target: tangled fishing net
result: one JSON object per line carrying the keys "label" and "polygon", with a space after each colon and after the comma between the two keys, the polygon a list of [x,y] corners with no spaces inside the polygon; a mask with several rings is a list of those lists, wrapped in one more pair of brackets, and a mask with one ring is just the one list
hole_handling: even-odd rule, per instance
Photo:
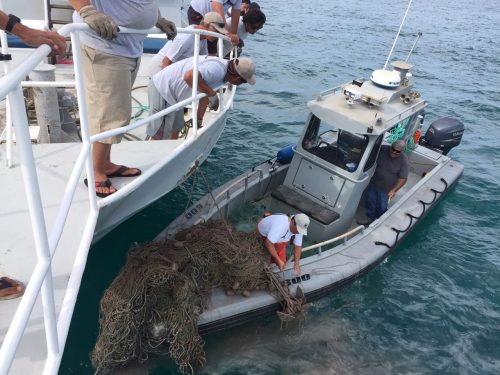
{"label": "tangled fishing net", "polygon": [[296,317],[303,319],[302,296],[291,297],[286,286],[269,269],[269,256],[262,247],[260,237],[254,233],[242,232],[222,221],[212,221],[196,226],[178,234],[175,240],[147,243],[130,250],[127,263],[121,272],[106,291],[101,301],[100,312],[100,332],[92,356],[92,362],[97,374],[103,374],[134,361],[145,362],[151,354],[169,355],[177,364],[182,373],[193,372],[194,368],[203,366],[206,361],[203,341],[198,332],[197,322],[200,314],[206,309],[212,288],[222,286],[227,295],[238,294],[249,297],[252,290],[267,290],[273,292],[283,303],[283,311],[279,312],[279,317],[285,324]]}

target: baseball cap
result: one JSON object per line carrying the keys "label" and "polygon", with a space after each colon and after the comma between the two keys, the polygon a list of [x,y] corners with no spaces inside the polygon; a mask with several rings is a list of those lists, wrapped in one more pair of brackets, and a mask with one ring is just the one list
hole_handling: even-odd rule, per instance
{"label": "baseball cap", "polygon": [[392,148],[397,151],[402,151],[404,150],[406,145],[404,141],[400,139],[400,140],[395,141],[392,145]]}
{"label": "baseball cap", "polygon": [[293,218],[296,224],[297,230],[300,234],[305,235],[307,235],[307,229],[310,223],[310,219],[309,218],[306,214],[300,213],[296,215]]}
{"label": "baseball cap", "polygon": [[203,21],[211,26],[220,33],[223,34],[227,34],[225,27],[226,24],[224,19],[219,13],[215,12],[207,12],[203,17]]}
{"label": "baseball cap", "polygon": [[255,71],[255,65],[251,59],[249,58],[240,58],[234,60],[234,65],[235,69],[239,76],[240,76],[247,81],[246,82],[252,85],[254,85],[256,82],[254,75]]}

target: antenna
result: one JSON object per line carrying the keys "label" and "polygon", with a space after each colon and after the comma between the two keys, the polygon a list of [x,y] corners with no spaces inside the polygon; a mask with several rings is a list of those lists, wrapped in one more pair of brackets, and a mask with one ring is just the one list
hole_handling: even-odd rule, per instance
{"label": "antenna", "polygon": [[408,62],[409,58],[413,51],[419,39],[422,35],[422,32],[418,32],[417,35],[417,37],[407,57],[405,61],[406,62]]}
{"label": "antenna", "polygon": [[401,23],[397,34],[391,49],[388,57],[383,68],[383,70],[385,70],[392,54],[398,38],[405,20],[411,5],[413,0],[410,0],[410,1],[406,10],[405,14]]}

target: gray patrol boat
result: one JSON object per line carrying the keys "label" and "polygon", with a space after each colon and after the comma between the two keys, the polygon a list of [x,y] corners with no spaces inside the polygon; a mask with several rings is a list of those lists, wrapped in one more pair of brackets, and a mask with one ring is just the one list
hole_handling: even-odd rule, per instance
{"label": "gray patrol boat", "polygon": [[[242,175],[219,187],[196,203],[174,221],[157,238],[173,238],[180,231],[207,220],[221,218],[229,219],[242,210],[254,205],[258,212],[305,213],[311,218],[307,239],[311,245],[303,248],[301,263],[301,275],[294,275],[293,262],[289,262],[282,276],[288,284],[293,296],[299,285],[308,302],[316,300],[361,276],[385,259],[391,252],[456,183],[463,171],[463,166],[446,155],[449,150],[460,143],[465,126],[457,119],[446,117],[433,122],[421,138],[417,140],[423,121],[426,102],[414,87],[409,72],[412,66],[406,62],[394,61],[391,70],[375,70],[369,80],[357,79],[324,92],[307,104],[310,112],[298,144],[279,151],[277,157],[261,163]],[[398,139],[404,139],[410,167],[407,183],[396,193],[385,214],[368,225],[358,225],[364,218],[364,192],[376,170],[377,157],[382,145],[392,143]],[[205,333],[237,325],[278,309],[280,301],[267,292],[254,291],[250,297],[228,296],[220,289],[214,289],[209,307],[201,316],[199,323],[200,332]]]}

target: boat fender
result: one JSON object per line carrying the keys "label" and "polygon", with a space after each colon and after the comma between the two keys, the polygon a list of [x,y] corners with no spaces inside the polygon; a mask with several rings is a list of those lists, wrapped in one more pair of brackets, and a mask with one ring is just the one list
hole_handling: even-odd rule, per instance
{"label": "boat fender", "polygon": [[292,144],[290,144],[279,151],[278,150],[277,157],[277,161],[282,164],[287,164],[291,162],[296,148],[296,145]]}

